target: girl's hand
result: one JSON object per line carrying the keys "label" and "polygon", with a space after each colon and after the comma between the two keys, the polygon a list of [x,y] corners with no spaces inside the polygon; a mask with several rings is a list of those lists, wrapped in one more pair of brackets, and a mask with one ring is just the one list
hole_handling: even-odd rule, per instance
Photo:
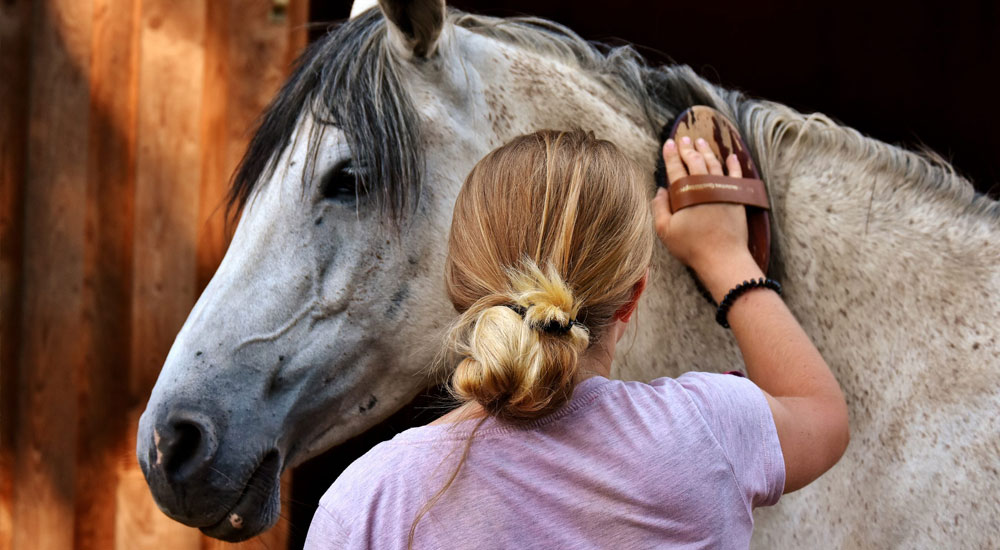
{"label": "girl's hand", "polygon": [[[705,204],[689,207],[672,214],[669,207],[667,190],[660,188],[652,202],[656,232],[671,254],[685,264],[691,267],[701,276],[711,278],[709,273],[720,266],[743,263],[749,257],[747,220],[744,206],[731,204]],[[699,137],[693,144],[689,137],[684,137],[677,143],[670,139],[664,144],[663,151],[668,180],[671,184],[688,175],[728,175],[732,177],[742,177],[739,161],[735,155],[730,155],[726,160],[725,170],[707,142]]]}

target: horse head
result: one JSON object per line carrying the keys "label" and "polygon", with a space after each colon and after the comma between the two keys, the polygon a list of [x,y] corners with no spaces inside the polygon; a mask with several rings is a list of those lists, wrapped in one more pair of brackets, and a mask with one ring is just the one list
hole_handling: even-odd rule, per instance
{"label": "horse head", "polygon": [[[678,112],[693,104],[712,105],[737,121],[768,184],[775,224],[772,273],[787,284],[785,298],[840,379],[852,411],[852,449],[812,490],[785,497],[785,505],[756,514],[760,547],[801,546],[806,539],[825,546],[939,547],[964,537],[990,547],[998,510],[996,468],[996,417],[973,412],[997,409],[1000,395],[990,383],[999,353],[996,334],[1000,203],[979,196],[949,165],[872,140],[819,114],[804,116],[783,106],[714,87],[683,66],[648,68],[630,48],[598,49],[558,24],[534,18],[495,19],[446,10],[442,0],[381,0],[309,48],[263,118],[231,187],[231,203],[242,217],[226,256],[177,336],[139,424],[137,455],[157,503],[169,516],[219,538],[241,541],[269,527],[278,517],[280,472],[371,428],[401,407],[441,375],[431,368],[442,332],[454,315],[444,293],[442,268],[454,199],[468,171],[485,153],[515,136],[544,128],[583,128],[613,141],[650,171],[650,197],[660,129]],[[714,324],[685,269],[658,247],[641,310],[651,322],[633,323],[631,341],[615,358],[616,377],[646,379],[740,364],[738,351],[729,335]],[[969,495],[942,508],[935,494]],[[874,521],[893,529],[867,529]]]}
{"label": "horse head", "polygon": [[[278,517],[280,472],[373,426],[404,405],[433,381],[432,363],[440,333],[454,315],[444,296],[442,269],[454,197],[475,161],[511,137],[541,128],[583,126],[618,142],[634,157],[652,163],[656,152],[655,132],[665,115],[639,100],[643,66],[628,48],[609,54],[623,57],[616,63],[558,25],[540,20],[505,21],[446,11],[443,0],[412,2],[386,0],[356,16],[309,49],[264,116],[233,183],[231,198],[241,220],[223,261],[175,339],[139,425],[137,456],[158,505],[170,517],[224,540],[242,540],[269,528]],[[588,75],[579,69],[586,62],[594,66]]]}

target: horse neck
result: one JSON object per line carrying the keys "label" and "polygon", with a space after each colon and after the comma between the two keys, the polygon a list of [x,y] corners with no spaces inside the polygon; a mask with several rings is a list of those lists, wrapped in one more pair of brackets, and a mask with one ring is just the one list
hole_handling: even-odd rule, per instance
{"label": "horse neck", "polygon": [[[893,329],[892,339],[899,344],[909,339],[914,345],[934,334],[955,341],[955,332],[964,327],[973,336],[1000,313],[1000,299],[994,291],[1000,284],[1000,204],[979,195],[945,163],[866,138],[851,129],[840,127],[822,115],[803,116],[781,105],[748,101],[736,99],[731,107],[756,152],[768,183],[774,215],[774,257],[771,274],[786,284],[786,301],[820,345],[834,357],[840,356],[834,348],[849,346],[870,337],[876,325],[903,321],[910,330]],[[713,325],[711,308],[697,295],[691,278],[676,262],[659,250],[646,309],[653,321],[635,328],[635,359],[625,353],[617,374],[625,378],[644,378],[644,373],[673,374],[689,369],[719,370],[739,363],[739,355],[728,334]],[[657,366],[644,365],[645,357],[656,357]],[[942,331],[943,320],[954,326]]]}
{"label": "horse neck", "polygon": [[[930,365],[948,364],[956,349],[1000,351],[987,337],[1000,311],[1000,252],[994,244],[1000,240],[1000,204],[976,193],[968,182],[958,177],[948,164],[864,137],[853,130],[840,127],[820,115],[809,120],[797,115],[774,124],[757,126],[750,135],[773,139],[761,149],[776,221],[775,274],[786,286],[785,300],[832,364],[848,365],[861,362],[873,371],[920,373]],[[903,350],[919,350],[923,360],[881,365]]]}

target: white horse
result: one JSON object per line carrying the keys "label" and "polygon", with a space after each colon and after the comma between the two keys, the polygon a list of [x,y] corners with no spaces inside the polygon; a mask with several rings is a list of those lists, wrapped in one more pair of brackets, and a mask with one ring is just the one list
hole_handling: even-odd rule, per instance
{"label": "white horse", "polygon": [[[694,103],[713,105],[738,121],[768,182],[775,218],[772,274],[785,284],[785,298],[840,380],[851,408],[852,443],[842,461],[816,483],[757,513],[756,548],[1000,547],[1000,349],[996,327],[1000,305],[1000,204],[978,194],[945,163],[872,140],[821,115],[803,116],[786,107],[717,88],[683,67],[647,68],[628,47],[602,52],[555,23],[534,19],[496,19],[446,11],[443,0],[381,0],[381,6],[359,14],[311,49],[268,111],[234,183],[233,198],[243,214],[228,253],[175,341],[140,423],[138,457],[160,508],[173,517],[228,541],[247,538],[269,527],[277,517],[279,472],[368,429],[393,413],[442,374],[427,371],[443,328],[454,315],[443,292],[442,267],[453,201],[467,172],[482,155],[515,136],[542,128],[582,127],[616,143],[650,170],[650,197],[661,129],[677,112]],[[645,380],[692,370],[728,371],[741,363],[731,335],[718,326],[687,272],[660,247],[636,326],[615,362],[617,377]]]}

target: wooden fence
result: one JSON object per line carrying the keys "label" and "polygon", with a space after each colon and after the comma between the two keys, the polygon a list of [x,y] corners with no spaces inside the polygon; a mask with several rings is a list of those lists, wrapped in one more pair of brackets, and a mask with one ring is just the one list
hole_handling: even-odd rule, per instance
{"label": "wooden fence", "polygon": [[[0,192],[0,321],[0,548],[21,550],[206,549],[228,546],[170,520],[155,507],[137,464],[134,450],[137,421],[174,337],[222,257],[226,244],[220,206],[230,174],[244,149],[252,123],[287,74],[290,63],[306,42],[307,0],[5,0],[0,5],[0,129],[2,188]],[[283,549],[288,530],[278,529],[238,547]]]}

